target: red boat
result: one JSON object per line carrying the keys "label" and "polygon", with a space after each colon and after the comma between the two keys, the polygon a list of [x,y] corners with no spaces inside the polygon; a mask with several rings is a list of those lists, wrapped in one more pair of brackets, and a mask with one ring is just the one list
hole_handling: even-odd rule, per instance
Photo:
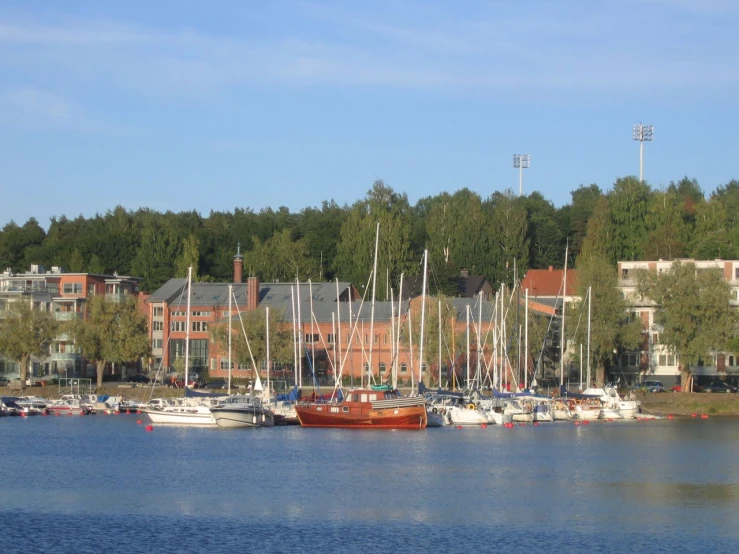
{"label": "red boat", "polygon": [[332,402],[316,402],[300,403],[295,407],[301,425],[305,427],[390,429],[424,429],[427,425],[427,411],[424,397],[404,397],[399,392],[388,387],[379,387],[371,389],[361,389],[346,391],[344,400]]}

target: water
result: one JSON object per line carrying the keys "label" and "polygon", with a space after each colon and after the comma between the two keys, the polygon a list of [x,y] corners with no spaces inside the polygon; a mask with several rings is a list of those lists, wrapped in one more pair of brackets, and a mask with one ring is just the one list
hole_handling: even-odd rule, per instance
{"label": "water", "polygon": [[739,530],[734,522],[739,506],[739,425],[728,419],[591,424],[587,427],[561,423],[513,428],[430,429],[420,432],[322,430],[294,427],[234,430],[159,427],[148,433],[134,416],[0,418],[0,551],[99,553],[104,552],[388,552],[542,552],[557,549],[580,552],[736,552]]}

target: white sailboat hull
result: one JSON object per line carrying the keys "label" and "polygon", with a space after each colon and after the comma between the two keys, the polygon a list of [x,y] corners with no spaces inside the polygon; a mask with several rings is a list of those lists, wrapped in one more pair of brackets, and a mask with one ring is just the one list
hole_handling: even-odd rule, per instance
{"label": "white sailboat hull", "polygon": [[246,410],[219,408],[213,408],[213,417],[217,426],[225,428],[262,427],[270,427],[274,426],[274,417],[270,412],[266,411],[261,412],[252,410]]}
{"label": "white sailboat hull", "polygon": [[450,425],[476,425],[487,424],[488,420],[482,412],[476,409],[461,408],[459,407],[452,406],[447,408],[447,420]]}
{"label": "white sailboat hull", "polygon": [[179,425],[202,426],[213,426],[216,424],[209,409],[205,410],[189,411],[147,410],[141,411],[150,419],[152,423],[162,425]]}

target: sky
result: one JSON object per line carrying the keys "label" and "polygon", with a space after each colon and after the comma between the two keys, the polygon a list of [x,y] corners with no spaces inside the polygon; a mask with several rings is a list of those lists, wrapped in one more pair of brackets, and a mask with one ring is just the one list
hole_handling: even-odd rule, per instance
{"label": "sky", "polygon": [[92,217],[116,208],[209,212],[288,207],[293,213],[331,199],[343,206],[364,197],[377,178],[415,202],[421,198],[466,187],[485,197],[508,188],[518,192],[519,174],[511,162],[514,154],[529,153],[532,166],[523,172],[523,193],[538,191],[557,206],[569,203],[577,186],[595,183],[607,191],[618,177],[639,174],[639,142],[632,139],[632,127],[639,122],[654,126],[654,140],[644,144],[644,179],[657,189],[686,176],[697,179],[706,194],[738,176],[739,114],[736,91],[739,80],[739,2],[732,0],[459,0],[290,1],[196,0],[10,0],[0,4],[0,229],[12,220],[21,225],[33,216],[46,229],[52,217]]}

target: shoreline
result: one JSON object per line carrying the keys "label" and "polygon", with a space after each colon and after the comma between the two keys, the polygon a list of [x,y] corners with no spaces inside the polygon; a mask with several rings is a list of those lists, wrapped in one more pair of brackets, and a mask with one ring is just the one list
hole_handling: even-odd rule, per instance
{"label": "shoreline", "polygon": [[[695,393],[675,393],[671,392],[657,393],[638,392],[635,399],[641,402],[643,411],[650,414],[664,416],[677,416],[692,417],[693,414],[700,415],[706,414],[710,416],[739,417],[739,394]],[[151,398],[162,397],[167,398],[183,396],[183,390],[164,387],[137,386],[133,387],[110,385],[96,395],[120,396],[128,400],[147,401]],[[23,391],[6,387],[0,387],[0,396],[41,396],[49,398],[57,398],[62,394],[70,393],[68,391],[60,391],[55,387],[28,387]],[[313,394],[313,388],[303,388],[303,396]],[[318,392],[325,394],[329,393],[333,388],[323,387]],[[232,389],[232,392],[245,393],[243,389]],[[226,395],[228,391],[209,391],[205,392],[221,392]],[[409,392],[405,389],[400,389],[404,394]]]}

